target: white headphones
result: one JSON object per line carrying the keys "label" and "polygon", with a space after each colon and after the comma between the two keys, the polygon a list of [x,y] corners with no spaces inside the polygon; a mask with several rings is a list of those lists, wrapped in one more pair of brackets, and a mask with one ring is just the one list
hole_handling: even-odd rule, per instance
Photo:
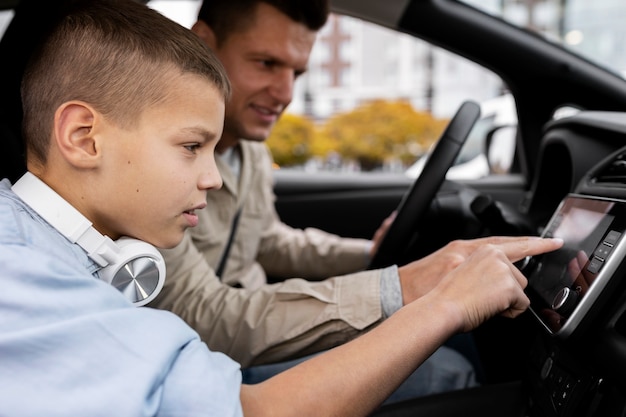
{"label": "white headphones", "polygon": [[156,297],[162,288],[165,280],[165,262],[156,248],[143,241],[127,237],[123,237],[115,241],[101,234],[92,227],[92,223],[46,184],[30,172],[26,172],[12,187],[13,191],[45,220],[73,243],[77,244],[84,249],[92,260],[102,267],[99,273],[101,279],[117,288],[136,306],[145,305]]}

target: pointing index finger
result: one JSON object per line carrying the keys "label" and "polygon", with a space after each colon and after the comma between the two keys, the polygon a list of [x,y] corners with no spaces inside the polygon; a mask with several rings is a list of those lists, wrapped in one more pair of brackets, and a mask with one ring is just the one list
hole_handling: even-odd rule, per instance
{"label": "pointing index finger", "polygon": [[528,256],[532,256],[553,251],[563,246],[563,240],[559,238],[524,237],[515,240],[503,242],[499,244],[500,248],[504,252],[511,262],[516,262]]}

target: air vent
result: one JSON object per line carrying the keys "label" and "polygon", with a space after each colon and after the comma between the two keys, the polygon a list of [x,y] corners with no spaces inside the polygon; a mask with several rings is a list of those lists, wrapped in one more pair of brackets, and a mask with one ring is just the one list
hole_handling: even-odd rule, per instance
{"label": "air vent", "polygon": [[592,180],[594,183],[607,183],[626,184],[626,151],[620,153],[605,166],[598,171]]}

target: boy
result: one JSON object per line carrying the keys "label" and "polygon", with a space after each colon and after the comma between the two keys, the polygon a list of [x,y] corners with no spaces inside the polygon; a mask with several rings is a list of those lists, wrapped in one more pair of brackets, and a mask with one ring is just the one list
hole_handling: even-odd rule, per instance
{"label": "boy", "polygon": [[[44,183],[88,219],[98,232],[114,240],[129,235],[166,248],[179,242],[185,229],[196,224],[195,210],[205,206],[206,190],[222,186],[213,158],[213,149],[222,131],[225,99],[230,86],[219,62],[192,33],[143,6],[131,1],[77,2],[35,55],[23,81],[24,135],[27,140],[27,165],[38,187]],[[174,315],[132,307],[118,290],[97,278],[102,270],[80,247],[69,242],[12,192],[5,181],[1,189],[2,247],[0,257],[3,290],[0,302],[0,408],[5,415],[140,415],[175,409],[182,415],[191,415],[196,410],[218,409],[217,414],[234,414],[239,408],[239,367],[225,356],[211,354]]]}
{"label": "boy", "polygon": [[[7,415],[85,416],[96,415],[276,415],[366,415],[451,334],[473,328],[491,315],[503,312],[513,318],[529,305],[522,289],[526,280],[509,261],[558,248],[559,241],[529,238],[499,238],[454,244],[412,265],[429,270],[433,289],[366,335],[253,387],[242,384],[238,365],[220,353],[211,353],[189,327],[171,313],[147,308],[134,308],[129,296],[103,281],[105,268],[123,252],[121,236],[129,236],[166,248],[178,244],[186,228],[197,225],[195,210],[205,207],[205,192],[222,184],[213,159],[214,144],[221,134],[228,83],[218,62],[193,34],[142,5],[129,0],[81,1],[67,13],[34,56],[23,81],[24,127],[29,172],[12,187],[6,179],[0,183],[0,269],[3,289],[0,293],[0,411]],[[458,266],[448,274],[435,270],[433,259],[452,256]]]}

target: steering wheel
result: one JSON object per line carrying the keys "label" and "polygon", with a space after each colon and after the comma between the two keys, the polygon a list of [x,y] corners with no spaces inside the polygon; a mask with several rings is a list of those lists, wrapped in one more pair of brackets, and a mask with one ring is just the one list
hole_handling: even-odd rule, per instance
{"label": "steering wheel", "polygon": [[401,201],[397,209],[396,217],[383,238],[376,253],[367,269],[373,269],[392,265],[409,244],[413,236],[418,232],[419,224],[436,195],[444,180],[447,172],[454,162],[474,125],[480,115],[480,107],[476,102],[466,101],[460,107],[449,123],[426,162],[421,173]]}

